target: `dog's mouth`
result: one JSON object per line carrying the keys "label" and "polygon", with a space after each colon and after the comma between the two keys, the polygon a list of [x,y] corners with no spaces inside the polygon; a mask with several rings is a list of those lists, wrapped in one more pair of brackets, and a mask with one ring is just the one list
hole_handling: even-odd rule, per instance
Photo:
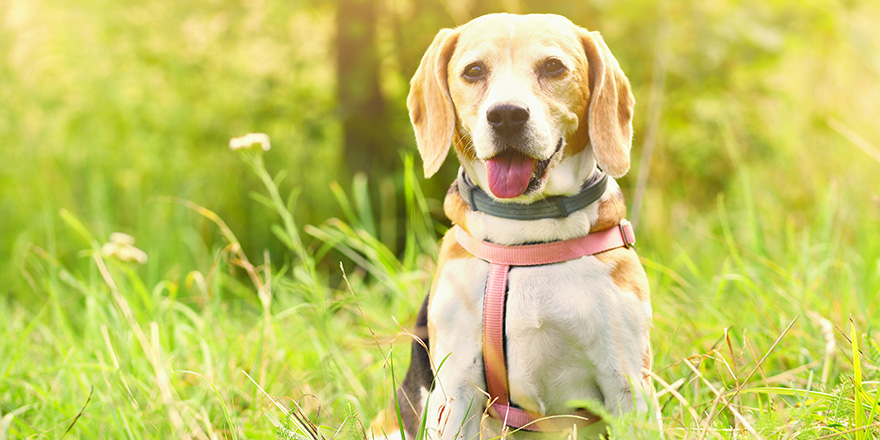
{"label": "dog's mouth", "polygon": [[488,176],[488,183],[489,189],[494,196],[504,199],[515,198],[539,188],[546,175],[550,161],[560,150],[562,145],[561,138],[554,151],[547,159],[539,160],[512,149],[507,149],[496,155],[486,160]]}

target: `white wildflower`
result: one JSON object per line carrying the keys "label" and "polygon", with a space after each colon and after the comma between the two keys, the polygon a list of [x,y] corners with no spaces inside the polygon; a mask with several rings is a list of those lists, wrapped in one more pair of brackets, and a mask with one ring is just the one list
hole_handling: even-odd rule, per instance
{"label": "white wildflower", "polygon": [[820,326],[822,335],[825,342],[824,352],[827,357],[831,357],[835,354],[836,346],[832,322],[818,314],[814,314],[813,318],[817,320]]}
{"label": "white wildflower", "polygon": [[110,235],[110,241],[102,246],[101,253],[104,257],[112,257],[124,262],[134,262],[140,264],[145,264],[148,260],[147,254],[142,250],[134,246],[135,239],[130,235],[124,233],[116,232]]}
{"label": "white wildflower", "polygon": [[229,144],[229,148],[234,151],[241,149],[248,149],[253,148],[254,145],[259,145],[263,151],[267,151],[271,148],[269,135],[263,133],[248,133],[248,134],[230,139]]}
{"label": "white wildflower", "polygon": [[836,345],[833,326],[832,322],[818,313],[812,311],[808,311],[807,314],[819,325],[821,334],[825,343],[824,348],[824,355],[829,359],[834,356],[836,349]]}

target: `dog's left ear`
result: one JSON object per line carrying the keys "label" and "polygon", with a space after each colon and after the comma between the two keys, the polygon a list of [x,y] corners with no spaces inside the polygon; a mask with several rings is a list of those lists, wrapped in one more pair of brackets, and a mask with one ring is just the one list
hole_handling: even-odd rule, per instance
{"label": "dog's left ear", "polygon": [[634,101],[629,82],[599,33],[580,29],[580,36],[589,66],[589,80],[590,100],[587,111],[587,120],[589,124],[589,137],[593,152],[600,168],[613,177],[621,177],[630,169],[630,152],[632,141],[632,120]]}
{"label": "dog's left ear", "polygon": [[407,105],[416,137],[418,148],[423,161],[425,177],[429,177],[436,173],[445,160],[451,145],[455,128],[455,113],[447,82],[447,66],[454,50],[458,37],[458,30],[443,29],[437,35],[422,59],[411,81],[411,86],[407,101]]}

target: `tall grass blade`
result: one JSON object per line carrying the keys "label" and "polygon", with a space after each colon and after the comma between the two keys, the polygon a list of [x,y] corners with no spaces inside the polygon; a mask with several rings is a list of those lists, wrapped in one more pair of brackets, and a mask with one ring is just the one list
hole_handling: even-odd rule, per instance
{"label": "tall grass blade", "polygon": [[859,336],[856,331],[853,320],[850,319],[850,332],[852,348],[852,352],[854,381],[854,400],[855,404],[854,411],[854,428],[860,429],[854,433],[856,440],[866,440],[866,433],[862,428],[866,426],[865,413],[862,407],[863,388],[862,383],[862,374],[860,358],[859,343]]}
{"label": "tall grass blade", "polygon": [[391,372],[392,380],[392,385],[394,389],[392,392],[394,397],[394,410],[397,417],[398,422],[398,426],[400,431],[401,440],[406,440],[405,436],[405,432],[401,409],[400,408],[400,403],[398,397],[398,393],[396,392],[396,388],[398,383],[396,379],[393,360],[389,353],[388,360],[389,358],[389,367]]}

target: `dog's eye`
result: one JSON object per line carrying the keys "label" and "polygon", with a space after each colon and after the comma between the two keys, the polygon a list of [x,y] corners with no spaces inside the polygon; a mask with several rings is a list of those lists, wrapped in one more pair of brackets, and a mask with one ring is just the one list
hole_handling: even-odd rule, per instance
{"label": "dog's eye", "polygon": [[565,72],[566,68],[564,64],[559,59],[553,58],[549,58],[543,62],[541,68],[544,73],[550,76],[556,76],[560,75]]}
{"label": "dog's eye", "polygon": [[479,63],[472,63],[465,68],[462,75],[466,80],[473,81],[481,79],[485,74],[485,68]]}

